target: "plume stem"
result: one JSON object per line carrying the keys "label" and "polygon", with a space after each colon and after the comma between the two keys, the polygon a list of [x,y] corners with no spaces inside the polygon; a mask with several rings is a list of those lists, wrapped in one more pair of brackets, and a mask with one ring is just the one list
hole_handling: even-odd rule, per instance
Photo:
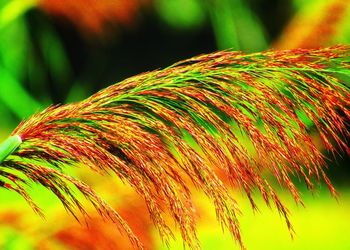
{"label": "plume stem", "polygon": [[1,163],[18,148],[22,142],[22,140],[20,136],[19,135],[15,135],[7,138],[0,146],[0,163]]}

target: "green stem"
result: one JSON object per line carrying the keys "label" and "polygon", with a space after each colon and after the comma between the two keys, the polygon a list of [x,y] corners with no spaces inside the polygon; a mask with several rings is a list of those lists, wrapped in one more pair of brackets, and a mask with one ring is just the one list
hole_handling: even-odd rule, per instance
{"label": "green stem", "polygon": [[12,136],[5,140],[0,146],[0,164],[10,155],[19,147],[22,142],[22,140],[20,136],[18,135],[14,135],[16,136]]}
{"label": "green stem", "polygon": [[10,1],[0,9],[0,29],[4,27],[12,22],[17,18],[21,16],[25,13],[30,9],[36,5],[36,1],[34,0],[25,0],[27,1],[19,0],[14,0]]}

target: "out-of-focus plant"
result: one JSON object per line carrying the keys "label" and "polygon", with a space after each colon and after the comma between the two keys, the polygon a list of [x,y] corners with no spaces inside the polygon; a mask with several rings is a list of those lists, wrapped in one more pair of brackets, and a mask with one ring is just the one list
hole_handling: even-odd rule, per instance
{"label": "out-of-focus plant", "polygon": [[207,0],[206,2],[210,15],[218,46],[219,49],[225,49],[229,48],[237,50],[241,50],[251,52],[264,50],[268,47],[263,26],[259,20],[250,9],[245,1],[239,0],[223,0],[219,1],[213,0]]}
{"label": "out-of-focus plant", "polygon": [[[0,9],[0,30],[1,34],[0,53],[0,106],[2,117],[7,117],[7,119],[1,119],[0,123],[2,127],[10,127],[4,124],[6,122],[13,122],[12,114],[15,114],[19,119],[28,116],[40,108],[39,102],[29,94],[27,90],[23,86],[21,82],[24,69],[27,65],[25,63],[27,62],[26,58],[28,45],[30,43],[25,25],[24,20],[18,17],[22,11],[28,7],[25,3],[23,9],[17,0],[12,3],[4,6]],[[11,46],[14,42],[13,37],[16,37],[16,46]],[[22,102],[13,102],[17,97]]]}
{"label": "out-of-focus plant", "polygon": [[332,45],[339,43],[350,43],[350,27],[349,23],[350,17],[350,1],[346,0],[337,0],[325,1],[304,1],[299,8],[294,18],[292,19],[273,46],[276,49],[301,48],[314,48]]}
{"label": "out-of-focus plant", "polygon": [[107,35],[109,30],[107,27],[117,25],[128,26],[134,23],[135,18],[142,6],[150,3],[150,0],[93,0],[73,1],[65,0],[67,1],[57,0],[38,0],[39,9],[41,8],[50,15],[61,17],[71,22],[87,35],[95,34],[99,35],[103,34]]}
{"label": "out-of-focus plant", "polygon": [[208,19],[212,26],[216,40],[219,49],[229,49],[242,50],[250,52],[255,51],[260,51],[266,49],[268,46],[266,41],[264,28],[258,18],[249,7],[245,1],[239,0],[222,0],[218,1],[214,0],[203,0],[205,1],[193,0],[188,1],[180,0],[155,0],[155,4],[156,8],[165,21],[174,27],[187,29],[196,27],[204,23]]}
{"label": "out-of-focus plant", "polygon": [[205,1],[195,0],[172,0],[168,1],[164,0],[154,0],[155,9],[164,22],[168,25],[177,29],[195,29],[199,26],[203,25],[206,19],[206,14],[205,5],[202,3]]}
{"label": "out-of-focus plant", "polygon": [[[10,248],[35,249],[41,250],[48,249],[94,249],[98,250],[105,249],[134,249],[126,236],[119,231],[115,224],[102,219],[99,214],[89,211],[89,218],[85,218],[86,226],[70,219],[68,214],[57,206],[46,207],[48,217],[46,223],[38,223],[38,219],[34,216],[28,216],[23,208],[15,208],[10,211],[0,211],[0,222],[2,227],[6,226],[13,231],[8,232],[2,230],[6,238],[6,233],[13,236],[15,242],[3,240],[0,236],[0,247],[6,249]],[[115,189],[118,189],[118,195],[110,188],[111,184],[107,182],[93,181],[95,187],[103,190],[105,196],[112,198],[110,203],[121,215],[128,223],[137,237],[141,240],[146,249],[155,249],[155,239],[152,224],[147,212],[147,208],[142,200],[129,189],[112,179],[108,180],[114,184]],[[105,187],[101,184],[105,183]],[[45,196],[45,193],[40,194]]]}
{"label": "out-of-focus plant", "polygon": [[[43,106],[56,100],[49,94],[55,91],[55,95],[59,95],[62,89],[69,89],[68,84],[72,82],[71,71],[65,50],[56,33],[49,24],[40,23],[41,26],[40,33],[34,33],[27,29],[27,25],[26,20],[23,14],[34,5],[33,1],[8,1],[3,7],[0,12],[0,30],[1,34],[0,53],[0,92],[0,102],[7,108],[2,110],[5,114],[9,111],[20,119],[40,110]],[[15,99],[21,100],[18,102],[14,102]],[[53,84],[49,86],[50,79]],[[15,40],[15,47],[13,45]]]}

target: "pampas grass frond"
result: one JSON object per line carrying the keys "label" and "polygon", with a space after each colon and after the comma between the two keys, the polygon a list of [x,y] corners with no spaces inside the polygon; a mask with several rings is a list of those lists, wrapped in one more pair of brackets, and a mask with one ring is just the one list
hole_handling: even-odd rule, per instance
{"label": "pampas grass frond", "polygon": [[173,236],[172,231],[164,217],[164,212],[169,212],[179,227],[185,243],[193,249],[199,248],[194,217],[195,209],[191,199],[191,184],[200,189],[213,201],[218,219],[223,228],[227,228],[243,248],[238,218],[239,206],[229,191],[228,179],[234,187],[244,190],[254,210],[256,206],[252,194],[254,189],[259,190],[267,205],[274,205],[285,218],[289,229],[293,230],[288,218],[288,211],[265,176],[269,173],[292,194],[297,203],[303,204],[298,191],[290,177],[295,175],[303,179],[309,188],[314,188],[314,180],[324,180],[334,195],[335,191],[324,172],[325,159],[312,140],[310,134],[310,122],[314,124],[326,148],[334,153],[336,149],[350,151],[343,138],[347,137],[346,123],[350,116],[349,107],[349,87],[344,80],[349,73],[350,47],[338,46],[315,50],[293,50],[245,54],[227,51],[198,56],[175,64],[167,68],[138,75],[111,86],[78,103],[52,106],[22,122],[13,132],[11,136],[19,136],[21,143],[0,165],[2,187],[19,192],[37,212],[42,213],[32,201],[26,191],[30,182],[38,183],[50,190],[60,199],[67,210],[76,216],[78,211],[86,215],[84,208],[71,189],[72,184],[92,203],[101,215],[114,221],[126,232],[135,247],[142,248],[142,245],[119,214],[101,199],[89,186],[64,173],[66,166],[83,165],[101,174],[112,172],[135,189],[138,194],[143,197],[151,217],[164,241],[168,242]]}

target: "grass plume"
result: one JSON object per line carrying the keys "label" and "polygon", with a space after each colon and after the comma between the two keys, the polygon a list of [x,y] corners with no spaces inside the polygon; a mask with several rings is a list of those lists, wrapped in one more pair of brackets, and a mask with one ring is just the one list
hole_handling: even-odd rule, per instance
{"label": "grass plume", "polygon": [[[50,190],[60,199],[67,210],[76,216],[78,211],[86,215],[84,208],[72,192],[69,184],[73,184],[95,207],[101,215],[117,222],[127,234],[135,247],[142,249],[142,245],[119,214],[107,204],[87,185],[63,173],[66,167],[81,164],[101,174],[112,172],[135,189],[138,194],[143,197],[151,217],[164,241],[168,242],[173,236],[172,231],[164,217],[164,212],[169,212],[180,229],[184,242],[193,249],[199,249],[194,217],[195,208],[192,204],[190,186],[193,185],[202,190],[213,202],[218,220],[223,228],[227,228],[243,248],[238,218],[240,211],[237,203],[228,190],[230,185],[219,176],[225,176],[234,186],[244,190],[254,210],[256,206],[252,194],[254,188],[258,189],[268,206],[274,205],[285,218],[288,228],[293,231],[287,210],[263,172],[269,173],[292,194],[297,203],[302,203],[299,193],[291,179],[292,174],[298,176],[312,189],[316,180],[324,179],[333,195],[335,191],[324,172],[325,162],[323,156],[311,139],[309,123],[315,126],[326,148],[334,153],[337,148],[349,152],[348,144],[341,138],[348,138],[346,123],[349,119],[350,91],[346,81],[349,74],[350,48],[343,45],[329,48],[309,50],[303,49],[246,54],[227,51],[198,56],[175,64],[167,68],[138,75],[111,86],[78,103],[52,106],[22,122],[11,134],[20,136],[22,142],[18,148],[0,164],[2,187],[19,192],[39,214],[41,210],[32,202],[26,191],[29,181],[38,183]],[[243,134],[250,142],[252,150],[238,137]]]}

